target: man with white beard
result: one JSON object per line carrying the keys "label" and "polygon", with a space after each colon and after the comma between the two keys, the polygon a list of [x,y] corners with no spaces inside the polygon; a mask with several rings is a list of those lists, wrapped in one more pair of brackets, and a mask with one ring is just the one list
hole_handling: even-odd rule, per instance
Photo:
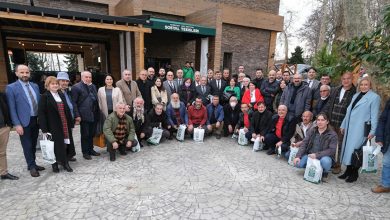
{"label": "man with white beard", "polygon": [[172,137],[173,133],[173,132],[177,132],[177,130],[181,124],[186,124],[184,125],[188,126],[188,117],[186,107],[184,103],[180,101],[180,97],[177,93],[173,93],[171,96],[171,101],[168,105],[166,109],[166,112],[168,120],[168,128]]}

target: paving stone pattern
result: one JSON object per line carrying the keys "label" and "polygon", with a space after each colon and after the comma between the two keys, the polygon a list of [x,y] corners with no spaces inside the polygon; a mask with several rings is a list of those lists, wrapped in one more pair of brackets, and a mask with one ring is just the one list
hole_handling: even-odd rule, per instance
{"label": "paving stone pattern", "polygon": [[348,184],[330,174],[329,183],[313,184],[303,180],[304,170],[290,167],[284,159],[268,156],[263,152],[253,152],[251,148],[239,146],[232,138],[223,138],[219,140],[208,136],[203,144],[195,143],[189,139],[182,143],[175,140],[162,143],[158,146],[146,146],[138,153],[131,153],[126,156],[117,156],[117,161],[110,163],[106,149],[94,148],[103,154],[90,162],[81,158],[78,128],[74,130],[77,152],[77,162],[71,162],[74,173],[68,173],[63,170],[58,174],[53,173],[50,165],[44,164],[41,159],[41,152],[37,153],[37,163],[46,167],[39,178],[32,178],[27,171],[19,140],[15,132],[12,132],[8,148],[8,155],[10,172],[20,177],[19,181],[0,181],[0,220],[13,219],[390,219],[390,194],[377,195],[370,192],[370,187],[378,183],[380,174],[362,174],[356,183]]}

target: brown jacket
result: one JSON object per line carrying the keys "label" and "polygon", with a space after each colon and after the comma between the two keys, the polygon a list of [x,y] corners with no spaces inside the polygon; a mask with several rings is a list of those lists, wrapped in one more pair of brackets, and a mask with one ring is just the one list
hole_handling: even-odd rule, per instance
{"label": "brown jacket", "polygon": [[137,97],[142,97],[142,96],[139,90],[136,82],[132,80],[130,82],[131,87],[131,91],[130,91],[126,82],[122,79],[117,82],[116,81],[116,86],[121,90],[124,98],[126,102],[126,104],[132,106],[133,102],[133,100]]}

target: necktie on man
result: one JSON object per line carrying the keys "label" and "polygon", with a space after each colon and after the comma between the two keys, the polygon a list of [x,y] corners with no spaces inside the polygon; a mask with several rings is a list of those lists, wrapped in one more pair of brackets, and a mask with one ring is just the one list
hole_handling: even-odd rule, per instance
{"label": "necktie on man", "polygon": [[38,106],[35,98],[31,91],[30,86],[29,84],[26,84],[27,89],[29,94],[29,96],[31,100],[33,110],[34,116],[36,116],[38,112]]}

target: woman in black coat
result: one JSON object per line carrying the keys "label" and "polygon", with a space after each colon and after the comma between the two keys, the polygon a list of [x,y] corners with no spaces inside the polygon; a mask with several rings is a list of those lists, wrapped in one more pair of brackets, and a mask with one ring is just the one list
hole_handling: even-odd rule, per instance
{"label": "woman in black coat", "polygon": [[181,101],[186,105],[187,109],[192,103],[195,99],[196,95],[195,96],[196,92],[195,89],[192,84],[192,80],[190,78],[186,78],[184,81],[183,85],[182,85],[179,93],[180,97],[180,101]]}
{"label": "woman in black coat", "polygon": [[71,113],[69,108],[67,104],[65,96],[60,92],[58,92],[59,87],[57,79],[51,76],[46,79],[45,83],[45,87],[47,90],[41,97],[39,102],[38,115],[38,119],[40,128],[44,134],[49,132],[52,136],[52,140],[54,143],[54,150],[56,158],[56,163],[52,165],[53,172],[59,173],[58,163],[62,165],[66,171],[73,172],[72,168],[69,166],[68,159],[68,155],[67,151],[74,152],[74,147],[72,133],[73,122]]}

